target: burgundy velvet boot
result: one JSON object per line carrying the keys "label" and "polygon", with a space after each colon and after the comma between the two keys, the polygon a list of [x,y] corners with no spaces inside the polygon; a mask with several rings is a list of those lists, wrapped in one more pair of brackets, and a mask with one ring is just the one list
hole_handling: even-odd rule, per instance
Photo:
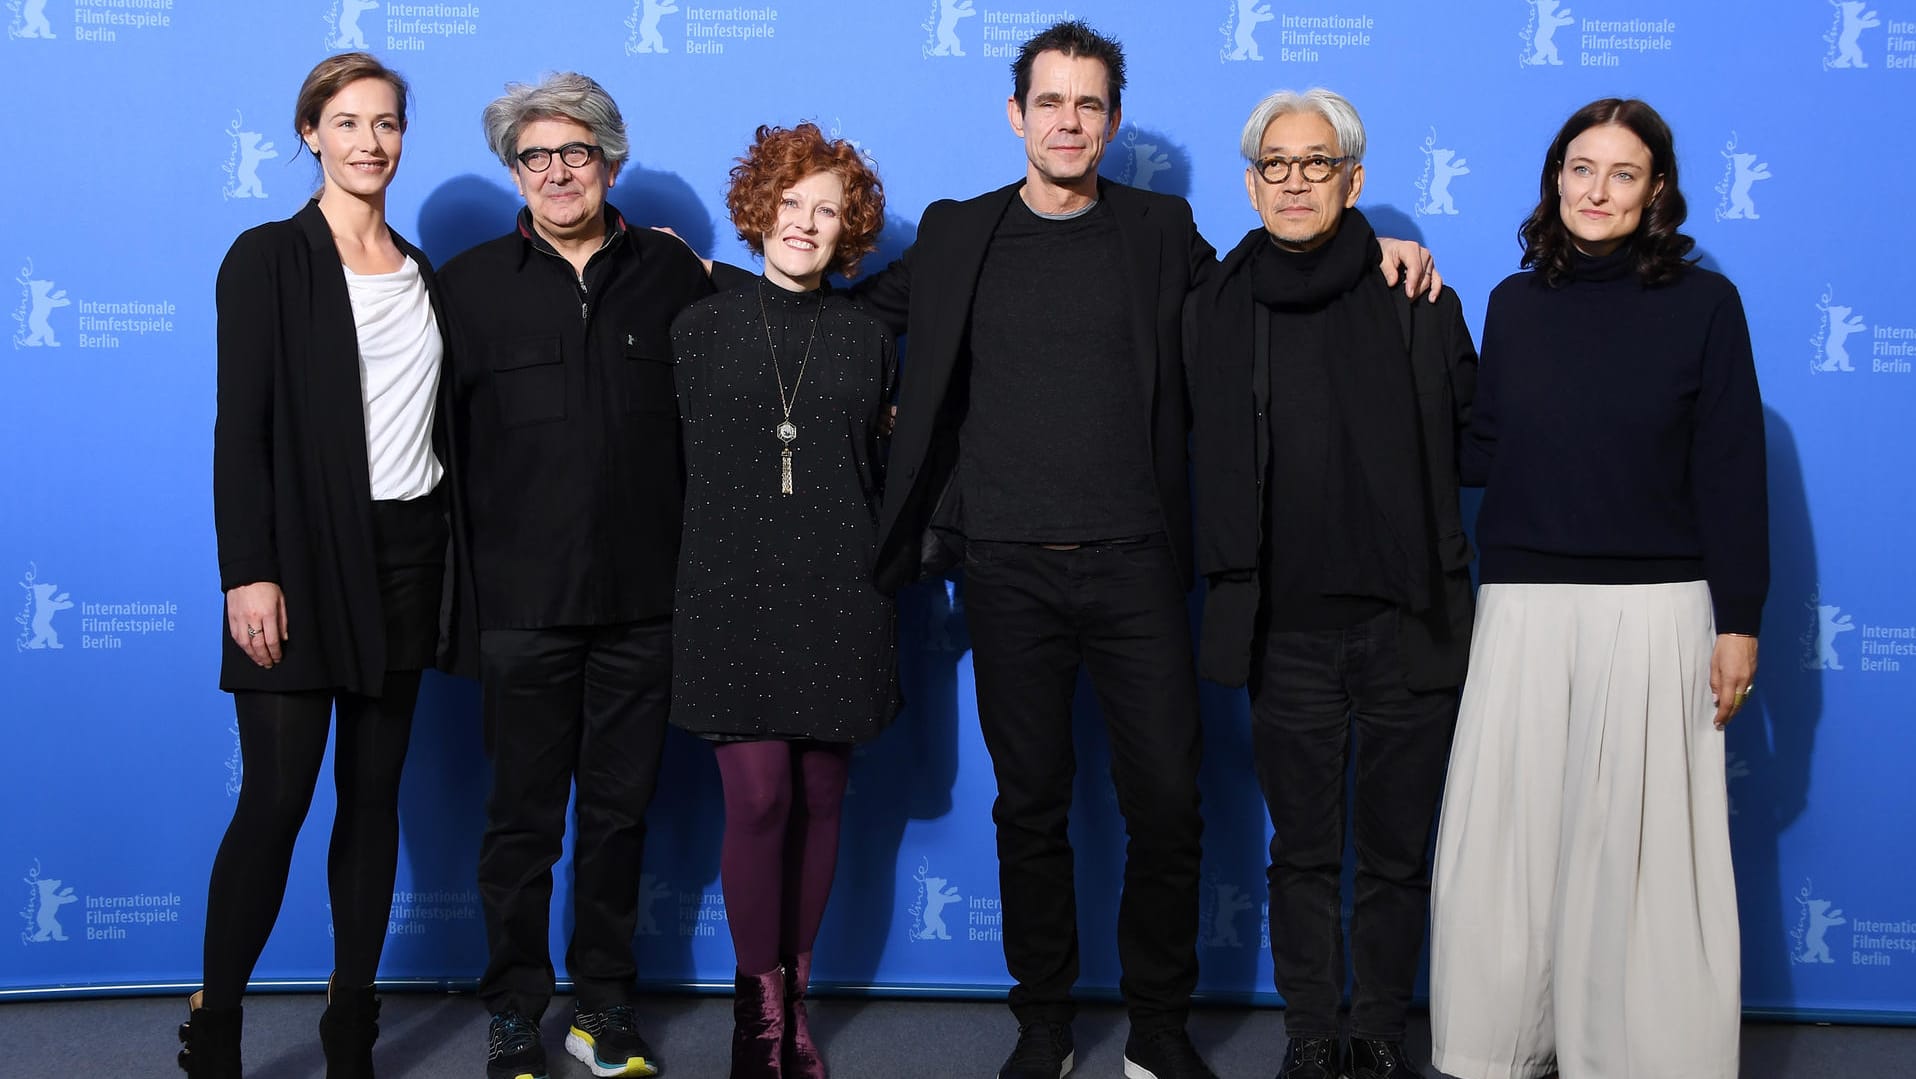
{"label": "burgundy velvet boot", "polygon": [[735,977],[734,1019],[730,1079],[784,1079],[783,1054],[785,1022],[784,995],[786,976],[784,969],[780,967],[760,974],[749,975],[739,972]]}
{"label": "burgundy velvet boot", "polygon": [[809,982],[812,954],[807,952],[787,961],[784,1006],[785,1035],[783,1061],[785,1079],[828,1079],[827,1067],[809,1029],[805,997]]}
{"label": "burgundy velvet boot", "polygon": [[241,1079],[241,1038],[243,1007],[212,1009],[203,1007],[203,992],[194,992],[189,1001],[190,1017],[177,1031],[182,1046],[177,1055],[178,1065],[193,1079]]}

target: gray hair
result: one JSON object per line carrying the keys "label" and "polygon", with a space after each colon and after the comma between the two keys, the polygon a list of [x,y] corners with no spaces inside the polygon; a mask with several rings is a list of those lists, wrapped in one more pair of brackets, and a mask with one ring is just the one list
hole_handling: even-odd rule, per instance
{"label": "gray hair", "polygon": [[1241,153],[1247,161],[1255,163],[1261,155],[1264,132],[1273,120],[1293,113],[1310,112],[1319,115],[1332,127],[1337,139],[1339,155],[1352,158],[1354,162],[1361,163],[1366,149],[1366,140],[1362,122],[1354,106],[1341,95],[1323,88],[1313,88],[1301,93],[1290,90],[1278,90],[1260,101],[1245,124],[1241,137]]}
{"label": "gray hair", "polygon": [[519,135],[526,125],[542,120],[569,120],[590,129],[609,167],[617,167],[627,159],[630,150],[621,112],[608,92],[592,78],[571,71],[546,75],[538,84],[508,83],[505,94],[488,105],[483,112],[483,123],[488,146],[508,169],[514,167]]}

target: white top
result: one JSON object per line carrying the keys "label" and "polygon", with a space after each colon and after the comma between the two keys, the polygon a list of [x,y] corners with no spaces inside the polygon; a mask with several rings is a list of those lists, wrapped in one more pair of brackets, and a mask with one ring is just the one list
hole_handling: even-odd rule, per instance
{"label": "white top", "polygon": [[398,271],[376,275],[344,271],[356,327],[372,499],[414,499],[432,492],[444,471],[434,452],[431,439],[437,390],[444,350],[430,298],[417,265],[407,257]]}

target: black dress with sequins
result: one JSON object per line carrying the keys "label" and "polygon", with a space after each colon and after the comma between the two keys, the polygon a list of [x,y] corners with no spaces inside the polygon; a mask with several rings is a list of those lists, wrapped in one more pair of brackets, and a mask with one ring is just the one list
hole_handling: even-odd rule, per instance
{"label": "black dress with sequins", "polygon": [[[895,374],[894,345],[886,329],[831,291],[793,293],[761,279],[688,307],[673,326],[676,383],[683,430],[687,490],[674,613],[672,723],[715,740],[774,738],[858,743],[879,734],[898,711],[894,604],[872,584],[882,477],[882,422]],[[780,377],[791,406],[793,492],[781,494]]]}

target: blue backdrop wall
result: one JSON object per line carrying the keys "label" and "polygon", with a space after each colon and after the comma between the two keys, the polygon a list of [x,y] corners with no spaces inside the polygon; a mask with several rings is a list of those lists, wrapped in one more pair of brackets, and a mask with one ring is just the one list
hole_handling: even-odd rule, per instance
{"label": "blue backdrop wall", "polygon": [[[723,219],[724,174],[757,123],[814,119],[875,158],[891,198],[884,253],[902,251],[928,201],[990,189],[1021,174],[1021,149],[1003,119],[1010,55],[1035,29],[1069,13],[1126,41],[1133,80],[1104,171],[1111,179],[1187,196],[1211,242],[1226,249],[1255,222],[1242,192],[1237,130],[1257,97],[1280,86],[1330,85],[1356,101],[1371,135],[1363,206],[1383,231],[1431,246],[1475,321],[1491,286],[1516,267],[1515,228],[1534,200],[1543,147],[1570,110],[1599,95],[1644,95],[1673,122],[1700,251],[1744,290],[1768,409],[1775,571],[1755,703],[1727,734],[1749,1008],[1793,1013],[1916,1017],[1916,859],[1913,854],[1916,656],[1911,404],[1916,397],[1916,306],[1909,289],[1910,108],[1916,101],[1916,0],[1778,0],[1733,6],[1698,0],[1219,0],[1050,3],[1039,0],[803,0],[711,8],[693,0],[402,2],[398,0],[4,0],[0,261],[10,273],[0,448],[11,478],[0,504],[0,597],[13,621],[0,679],[0,896],[18,916],[18,942],[0,942],[0,992],[197,982],[207,866],[243,777],[229,700],[214,687],[221,613],[210,521],[214,269],[235,234],[297,210],[316,185],[290,128],[291,99],[306,69],[328,51],[368,47],[412,77],[418,97],[390,216],[438,261],[508,228],[517,199],[480,137],[479,111],[508,81],[568,67],[595,75],[624,105],[636,152],[612,196],[631,221],[670,225],[703,252],[748,261]],[[816,968],[823,982],[896,988],[987,989],[1003,984],[988,762],[975,728],[961,588],[932,585],[905,596],[903,672],[912,707],[855,765],[843,866]],[[384,977],[454,981],[477,976],[485,950],[473,879],[486,779],[471,684],[430,680],[404,785],[402,865]],[[655,808],[638,948],[649,980],[729,984],[732,960],[717,885],[718,781],[705,746],[676,737]],[[1262,879],[1266,821],[1250,773],[1243,697],[1210,688],[1206,695],[1204,990],[1269,994]],[[1080,714],[1078,839],[1086,986],[1116,985],[1112,939],[1123,838],[1089,694]],[[331,968],[323,858],[332,794],[321,786],[260,978],[312,983]]]}

